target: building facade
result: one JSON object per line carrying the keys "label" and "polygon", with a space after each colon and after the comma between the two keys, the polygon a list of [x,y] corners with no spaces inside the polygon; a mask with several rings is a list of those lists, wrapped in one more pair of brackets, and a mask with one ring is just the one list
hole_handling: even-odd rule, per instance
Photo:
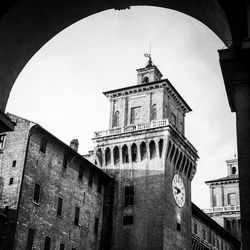
{"label": "building facade", "polygon": [[162,75],[158,68],[153,64],[150,57],[146,67],[137,70],[137,85],[105,92],[103,93],[110,101],[110,115],[109,130],[95,132],[95,153],[97,165],[104,171],[115,178],[116,184],[114,203],[112,242],[112,249],[186,249],[191,250],[191,218],[192,214],[191,203],[191,182],[196,170],[197,151],[185,137],[185,116],[191,109],[172,85],[167,79],[161,79]]}
{"label": "building facade", "polygon": [[225,250],[240,249],[240,242],[234,237],[226,230],[217,223],[206,214],[194,204],[192,204],[192,249],[195,250]]}
{"label": "building facade", "polygon": [[[8,115],[16,124],[14,131],[4,134],[4,143],[0,154],[1,160],[1,190],[0,208],[14,212],[14,223],[4,223],[3,227],[12,225],[15,231],[7,239],[5,234],[3,237],[1,249],[37,249],[100,249],[101,241],[104,240],[101,234],[103,226],[107,231],[109,227],[103,225],[103,213],[107,216],[108,212],[103,210],[105,202],[110,202],[103,199],[112,182],[110,177],[77,153],[78,142],[74,139],[71,143],[71,147],[66,145],[40,126],[27,120],[13,115]],[[104,241],[103,245],[108,244]],[[9,212],[4,214],[7,216]]]}
{"label": "building facade", "polygon": [[227,176],[217,179],[211,180],[204,182],[209,186],[210,194],[210,208],[203,210],[220,225],[225,228],[235,236],[239,239],[241,238],[241,230],[240,207],[239,189],[238,168],[238,160],[236,159],[226,160],[227,170]]}

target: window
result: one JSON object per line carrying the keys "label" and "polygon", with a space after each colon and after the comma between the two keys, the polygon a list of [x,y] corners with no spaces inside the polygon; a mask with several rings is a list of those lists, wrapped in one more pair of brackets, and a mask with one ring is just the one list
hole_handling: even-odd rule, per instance
{"label": "window", "polygon": [[35,229],[33,229],[29,228],[28,232],[28,236],[26,246],[26,250],[32,250],[34,237],[35,231]]}
{"label": "window", "polygon": [[79,224],[79,220],[80,208],[78,207],[75,208],[75,213],[74,224],[77,225]]}
{"label": "window", "polygon": [[101,166],[102,166],[103,161],[103,157],[102,150],[100,149],[98,149],[96,153],[96,155],[98,159]]}
{"label": "window", "polygon": [[205,241],[206,239],[206,231],[203,227],[202,232],[202,236]]}
{"label": "window", "polygon": [[102,187],[102,182],[100,178],[98,181],[97,192],[100,193],[101,193]]}
{"label": "window", "polygon": [[129,160],[128,149],[127,145],[124,145],[122,148],[122,159],[123,163],[129,163]]}
{"label": "window", "polygon": [[114,151],[113,149],[114,160],[114,164],[118,164],[120,161],[119,150],[118,146],[115,146]]}
{"label": "window", "polygon": [[39,203],[40,193],[40,185],[37,183],[35,183],[35,186],[33,198],[34,202]]}
{"label": "window", "polygon": [[158,119],[157,118],[157,106],[158,105],[154,104],[151,106],[150,119],[151,121],[154,120]]}
{"label": "window", "polygon": [[47,237],[46,235],[45,240],[44,250],[50,250],[51,239],[48,235]]}
{"label": "window", "polygon": [[142,160],[146,159],[147,155],[147,151],[146,144],[147,143],[143,142],[140,144],[140,148],[141,160]]}
{"label": "window", "polygon": [[0,137],[0,150],[3,149],[4,149],[5,142],[6,134],[1,134]]}
{"label": "window", "polygon": [[106,165],[106,166],[110,164],[111,162],[111,153],[109,148],[106,148],[105,153],[105,159],[106,163],[105,161]]}
{"label": "window", "polygon": [[40,150],[39,151],[45,154],[48,141],[46,138],[42,137],[41,140],[40,146]]}
{"label": "window", "polygon": [[232,167],[232,173],[233,175],[236,174],[236,167]]}
{"label": "window", "polygon": [[152,140],[149,144],[150,158],[151,159],[155,158],[156,156],[156,148],[154,140],[153,142]]}
{"label": "window", "polygon": [[68,156],[65,152],[63,160],[63,170],[66,170],[68,162],[69,157]]}
{"label": "window", "polygon": [[89,174],[88,186],[91,187],[92,187],[94,175],[91,171]]}
{"label": "window", "polygon": [[180,233],[181,229],[180,222],[179,224],[177,221],[177,231],[179,231]]}
{"label": "window", "polygon": [[129,225],[133,224],[133,216],[124,216],[123,219],[123,225]]}
{"label": "window", "polygon": [[134,204],[134,186],[129,186],[125,187],[125,206],[130,206]]}
{"label": "window", "polygon": [[146,75],[144,78],[143,76],[143,80],[142,83],[144,84],[149,83],[149,79]]}
{"label": "window", "polygon": [[95,234],[98,235],[99,219],[100,218],[95,218],[94,231]]}
{"label": "window", "polygon": [[234,193],[228,193],[228,205],[236,205],[236,194]]}
{"label": "window", "polygon": [[214,207],[219,206],[219,198],[217,194],[216,194],[214,195],[213,196],[213,205]]}
{"label": "window", "polygon": [[15,159],[12,163],[12,167],[16,167],[16,161]]}
{"label": "window", "polygon": [[132,162],[137,162],[137,146],[138,145],[134,144],[131,146],[131,152]]}
{"label": "window", "polygon": [[113,116],[113,127],[119,126],[119,111],[116,111]]}
{"label": "window", "polygon": [[9,181],[9,185],[12,185],[13,183],[14,178],[10,178]]}
{"label": "window", "polygon": [[58,197],[58,201],[57,212],[57,216],[61,216],[62,215],[62,211],[63,199],[60,197]]}
{"label": "window", "polygon": [[81,180],[83,179],[84,167],[80,165],[79,168],[79,172],[78,179]]}
{"label": "window", "polygon": [[227,231],[231,232],[231,229],[230,220],[225,219],[225,227]]}
{"label": "window", "polygon": [[62,242],[60,245],[60,250],[64,250],[65,248],[65,246]]}
{"label": "window", "polygon": [[162,155],[163,147],[164,144],[163,139],[160,139],[158,143],[159,149],[159,156],[161,159]]}
{"label": "window", "polygon": [[138,124],[140,122],[141,112],[141,107],[139,106],[140,107],[135,107],[131,108],[131,112],[130,123],[133,124]]}

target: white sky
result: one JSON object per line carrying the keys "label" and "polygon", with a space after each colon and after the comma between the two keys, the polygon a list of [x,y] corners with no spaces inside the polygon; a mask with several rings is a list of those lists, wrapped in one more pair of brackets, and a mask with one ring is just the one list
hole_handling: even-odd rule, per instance
{"label": "white sky", "polygon": [[61,32],[39,50],[26,66],[19,76],[12,90],[6,111],[37,122],[67,144],[71,139],[78,138],[80,144],[79,153],[84,154],[93,149],[93,144],[91,140],[94,131],[108,129],[109,111],[109,101],[101,92],[136,84],[136,69],[145,66],[146,60],[142,55],[149,52],[149,45],[151,41],[153,61],[163,74],[164,78],[168,78],[189,105],[193,111],[186,116],[186,136],[198,150],[200,158],[198,162],[198,170],[192,184],[192,201],[202,208],[207,208],[209,204],[209,191],[204,181],[227,175],[225,160],[233,158],[236,148],[235,114],[230,112],[219,64],[218,50],[225,46],[221,40],[210,30],[198,21],[188,16],[178,12],[161,8],[151,7],[133,7],[129,10],[119,11],[109,10],[86,18],[78,22]]}

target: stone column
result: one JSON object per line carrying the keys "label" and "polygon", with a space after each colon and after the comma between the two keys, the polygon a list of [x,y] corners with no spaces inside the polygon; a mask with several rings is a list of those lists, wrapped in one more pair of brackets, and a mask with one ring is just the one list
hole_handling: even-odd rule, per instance
{"label": "stone column", "polygon": [[236,112],[237,134],[238,155],[239,177],[240,201],[242,224],[241,222],[242,236],[242,250],[246,250],[249,249],[250,241],[250,183],[250,113],[250,45],[248,49],[246,44],[242,42],[242,48],[223,50],[219,50],[220,62],[230,107],[233,112]]}

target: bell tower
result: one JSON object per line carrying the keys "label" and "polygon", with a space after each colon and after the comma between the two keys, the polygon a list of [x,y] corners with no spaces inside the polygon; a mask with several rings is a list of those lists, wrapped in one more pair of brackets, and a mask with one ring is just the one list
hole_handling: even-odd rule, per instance
{"label": "bell tower", "polygon": [[115,178],[116,183],[112,227],[112,249],[136,250],[145,249],[151,250],[170,249],[191,249],[191,181],[196,171],[197,150],[193,146],[185,137],[184,123],[186,114],[192,110],[167,79],[162,79],[162,74],[149,57],[146,66],[137,70],[137,84],[119,89],[103,92],[110,102],[110,123],[108,130],[95,132],[95,154],[97,165],[106,172]]}

